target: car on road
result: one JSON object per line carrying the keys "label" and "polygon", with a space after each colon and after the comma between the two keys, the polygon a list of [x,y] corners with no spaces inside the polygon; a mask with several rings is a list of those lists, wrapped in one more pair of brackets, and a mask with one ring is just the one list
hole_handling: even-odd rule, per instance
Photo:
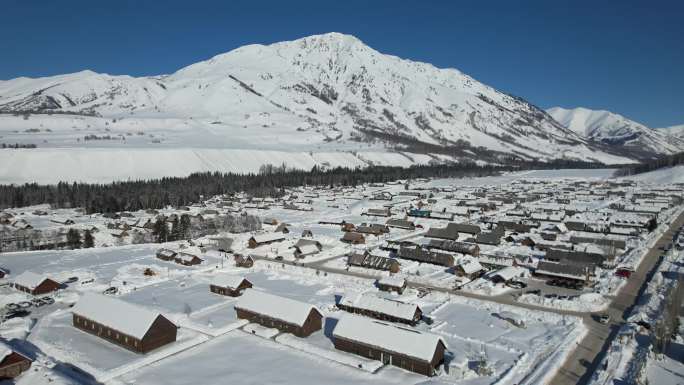
{"label": "car on road", "polygon": [[18,304],[14,303],[7,303],[5,306],[5,308],[11,311],[17,310],[21,308],[20,307]]}
{"label": "car on road", "polygon": [[118,291],[119,290],[115,287],[110,287],[102,292],[104,293],[102,294],[111,295],[116,294]]}
{"label": "car on road", "polygon": [[32,305],[32,303],[28,301],[23,301],[18,303],[19,308],[26,309],[31,307]]}
{"label": "car on road", "polygon": [[522,289],[527,287],[527,284],[523,282],[519,281],[510,281],[506,283],[507,286],[516,289]]}
{"label": "car on road", "polygon": [[274,258],[274,259],[278,261],[282,261],[284,259],[283,256],[279,255]]}
{"label": "car on road", "polygon": [[603,324],[607,324],[610,322],[610,318],[609,314],[605,313],[606,314],[602,314],[598,315],[597,319],[599,323]]}
{"label": "car on road", "polygon": [[15,310],[7,312],[2,318],[5,320],[12,319],[12,318],[25,317],[31,314],[31,312],[27,310],[19,309],[21,310]]}
{"label": "car on road", "polygon": [[529,290],[524,293],[527,294],[541,295],[541,290],[539,289],[535,289],[533,290]]}
{"label": "car on road", "polygon": [[70,277],[63,283],[68,283],[66,284],[77,282],[79,278],[74,276],[75,277]]}

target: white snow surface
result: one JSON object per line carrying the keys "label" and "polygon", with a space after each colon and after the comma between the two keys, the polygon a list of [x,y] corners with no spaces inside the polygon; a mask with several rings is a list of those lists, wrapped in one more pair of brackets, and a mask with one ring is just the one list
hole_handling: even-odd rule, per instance
{"label": "white snow surface", "polygon": [[109,327],[136,338],[142,339],[157,318],[160,314],[137,305],[129,303],[125,301],[107,296],[93,293],[86,293],[77,303],[72,310],[73,313]]}

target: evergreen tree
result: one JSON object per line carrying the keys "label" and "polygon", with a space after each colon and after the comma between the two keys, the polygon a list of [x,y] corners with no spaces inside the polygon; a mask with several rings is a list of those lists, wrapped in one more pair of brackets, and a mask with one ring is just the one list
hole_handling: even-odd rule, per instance
{"label": "evergreen tree", "polygon": [[156,237],[156,243],[162,243],[167,242],[168,238],[168,230],[165,219],[164,217],[159,217],[154,224],[153,229],[153,233]]}
{"label": "evergreen tree", "polygon": [[86,230],[84,234],[84,242],[83,247],[86,248],[90,248],[94,247],[94,238],[90,230]]}
{"label": "evergreen tree", "polygon": [[71,249],[73,249],[80,248],[82,244],[80,232],[74,228],[70,228],[67,233],[67,243]]}

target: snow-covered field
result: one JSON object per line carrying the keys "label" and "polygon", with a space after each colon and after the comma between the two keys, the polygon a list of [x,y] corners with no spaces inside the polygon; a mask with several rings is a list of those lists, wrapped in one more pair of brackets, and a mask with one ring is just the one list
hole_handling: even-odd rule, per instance
{"label": "snow-covered field", "polygon": [[[483,233],[490,231],[488,222],[504,219],[524,208],[533,212],[560,211],[556,198],[573,194],[567,208],[578,212],[571,219],[603,220],[619,213],[610,205],[631,199],[594,194],[588,190],[609,191],[612,170],[552,170],[511,173],[493,177],[411,181],[408,190],[404,183],[340,188],[298,188],[286,193],[311,211],[288,210],[279,200],[250,200],[243,196],[210,198],[183,211],[168,207],[159,214],[186,213],[194,217],[202,212],[206,220],[215,216],[242,212],[260,217],[264,223],[259,231],[222,235],[233,239],[233,252],[256,257],[253,268],[236,267],[232,259],[200,246],[212,241],[209,236],[163,244],[131,244],[130,238],[114,239],[107,224],[114,221],[98,215],[85,215],[76,209],[52,209],[46,205],[11,210],[13,219],[44,231],[59,231],[66,226],[82,229],[97,227],[95,248],[1,253],[0,266],[10,273],[4,283],[27,271],[46,275],[60,282],[79,277],[54,295],[55,304],[32,308],[30,317],[10,319],[0,325],[0,340],[37,358],[34,366],[42,374],[41,381],[84,383],[87,377],[106,384],[256,383],[300,384],[302,376],[315,383],[343,383],[416,384],[425,382],[472,385],[498,384],[502,385],[547,383],[587,331],[587,313],[602,312],[625,279],[615,276],[615,265],[636,265],[681,209],[675,204],[659,212],[659,226],[653,231],[629,236],[629,251],[619,251],[611,264],[597,269],[588,286],[580,289],[551,287],[545,279],[534,275],[535,265],[546,257],[544,250],[519,243],[519,234],[507,229],[500,244],[480,244],[480,258],[518,258],[516,279],[529,286],[518,290],[492,279],[501,268],[489,267],[478,279],[461,276],[452,268],[400,258],[398,275],[410,283],[402,295],[380,291],[375,284],[376,278],[387,276],[389,272],[348,265],[345,255],[351,251],[389,257],[388,240],[429,243],[428,229],[445,227],[449,221],[436,218],[405,217],[405,211],[419,204],[436,211],[469,208],[473,210],[453,220],[477,225]],[[334,349],[332,333],[343,312],[334,305],[342,297],[354,298],[362,293],[418,305],[432,322],[419,322],[416,329],[441,336],[449,347],[446,361],[433,379]],[[179,326],[177,341],[145,355],[132,353],[72,327],[70,307],[86,293],[99,292],[114,287],[118,299],[162,314]],[[234,309],[237,299],[210,293],[208,284],[219,275],[247,278],[256,289],[316,306],[324,314],[323,329],[303,339],[239,319]],[[368,209],[390,206],[393,219],[409,219],[421,227],[411,230],[392,228],[388,234],[366,236],[366,243],[352,246],[342,243],[340,225],[322,224],[318,221],[383,224],[388,218],[364,215]],[[159,247],[196,254],[204,261],[197,266],[186,266],[154,256]],[[249,248],[247,240],[256,234],[273,234],[278,227],[270,222],[275,218],[288,229],[282,242]],[[321,252],[296,259],[292,246],[302,239],[319,241]],[[32,298],[5,285],[0,288],[0,305],[21,303]],[[158,214],[140,211],[116,221],[138,224],[131,231]],[[541,243],[540,232],[556,227],[559,222],[543,221],[526,235]],[[556,229],[558,238],[551,245],[569,244],[569,235],[581,233]],[[390,202],[370,199],[378,191],[396,194]],[[639,191],[659,191],[650,185],[626,186],[630,194]],[[34,373],[21,376],[19,384],[39,383]],[[523,198],[520,203],[506,203],[499,199],[507,194]],[[464,255],[455,255],[456,265],[466,259]],[[78,375],[63,366],[78,367]],[[313,238],[300,237],[310,229]],[[405,191],[423,196],[399,195]],[[72,226],[58,223],[73,219]],[[229,209],[221,205],[232,198]]]}

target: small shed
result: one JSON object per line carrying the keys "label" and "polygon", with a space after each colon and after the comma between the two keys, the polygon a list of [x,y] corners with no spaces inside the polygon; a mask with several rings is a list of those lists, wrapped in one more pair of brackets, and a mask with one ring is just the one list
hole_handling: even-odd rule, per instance
{"label": "small shed", "polygon": [[198,265],[200,264],[204,261],[196,255],[182,252],[181,252],[176,255],[175,260],[178,263],[182,265],[189,266]]}
{"label": "small shed", "polygon": [[42,275],[37,274],[30,271],[26,271],[16,277],[15,278],[12,284],[15,289],[33,295],[40,295],[49,293],[58,290],[60,287],[60,283]]}
{"label": "small shed", "polygon": [[402,294],[406,287],[407,287],[407,283],[405,279],[400,277],[390,276],[386,276],[377,280],[376,283],[377,287],[381,290],[391,292],[393,291]]}
{"label": "small shed", "polygon": [[0,380],[9,379],[13,379],[30,368],[32,361],[23,355],[3,345],[0,345]]}
{"label": "small shed", "polygon": [[159,249],[156,253],[156,257],[161,260],[168,261],[174,261],[177,253],[174,251],[169,249],[161,248],[163,249]]}
{"label": "small shed", "polygon": [[355,232],[345,232],[341,240],[343,242],[351,244],[364,244],[365,242],[365,238],[362,234]]}
{"label": "small shed", "polygon": [[248,240],[248,247],[251,248],[257,248],[257,247],[270,244],[284,241],[287,238],[281,233],[268,233],[262,234],[252,236]]}
{"label": "small shed", "polygon": [[213,279],[210,284],[210,291],[217,294],[234,297],[242,295],[245,290],[253,287],[252,283],[244,277],[241,277],[229,275],[220,275]]}

